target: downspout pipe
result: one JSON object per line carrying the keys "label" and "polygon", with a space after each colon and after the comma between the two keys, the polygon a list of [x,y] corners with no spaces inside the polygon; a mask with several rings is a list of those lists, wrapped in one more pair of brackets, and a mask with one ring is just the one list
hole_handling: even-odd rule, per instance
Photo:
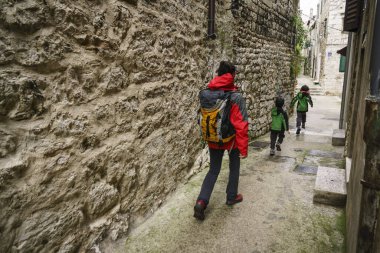
{"label": "downspout pipe", "polygon": [[378,0],[377,3],[375,19],[374,30],[374,36],[372,44],[372,49],[371,53],[372,57],[371,62],[371,89],[370,91],[371,95],[375,96],[379,98],[380,98],[380,33],[378,32],[380,28],[380,1]]}
{"label": "downspout pipe", "polygon": [[346,93],[347,87],[348,69],[350,58],[351,45],[351,41],[352,33],[349,33],[347,49],[346,54],[345,70],[344,77],[342,95],[341,106],[339,124],[339,129],[343,129],[344,119],[344,114],[346,109],[345,107]]}
{"label": "downspout pipe", "polygon": [[215,0],[209,0],[208,7],[208,28],[207,37],[211,39],[216,39],[215,28]]}

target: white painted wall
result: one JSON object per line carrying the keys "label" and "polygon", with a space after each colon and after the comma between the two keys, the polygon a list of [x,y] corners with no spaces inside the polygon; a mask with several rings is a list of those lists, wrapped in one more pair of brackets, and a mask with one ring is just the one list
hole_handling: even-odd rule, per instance
{"label": "white painted wall", "polygon": [[326,92],[334,94],[341,94],[343,85],[344,73],[339,71],[340,55],[336,52],[347,45],[348,34],[342,31],[343,29],[343,20],[345,8],[345,1],[339,0],[329,0],[328,6],[327,37],[325,55],[325,59],[323,73],[321,78],[321,82]]}

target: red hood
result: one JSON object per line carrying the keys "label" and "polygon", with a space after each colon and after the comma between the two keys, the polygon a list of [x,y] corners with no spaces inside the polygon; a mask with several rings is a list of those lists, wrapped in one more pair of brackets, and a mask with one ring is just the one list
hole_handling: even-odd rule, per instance
{"label": "red hood", "polygon": [[228,73],[227,73],[220,76],[217,76],[213,79],[212,79],[208,85],[208,88],[212,89],[216,89],[228,91],[237,90],[237,86],[234,85],[234,78],[232,74]]}

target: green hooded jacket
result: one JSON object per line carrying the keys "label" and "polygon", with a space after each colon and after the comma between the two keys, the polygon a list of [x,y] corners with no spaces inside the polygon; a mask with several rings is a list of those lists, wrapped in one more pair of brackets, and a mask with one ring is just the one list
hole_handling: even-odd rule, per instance
{"label": "green hooded jacket", "polygon": [[308,110],[308,104],[310,104],[312,108],[313,107],[313,103],[311,97],[308,93],[299,92],[292,100],[291,102],[291,106],[292,108],[297,101],[297,112],[307,112]]}
{"label": "green hooded jacket", "polygon": [[283,112],[279,112],[277,107],[276,107],[271,110],[272,123],[271,126],[271,130],[278,131],[287,130],[287,126],[285,118]]}

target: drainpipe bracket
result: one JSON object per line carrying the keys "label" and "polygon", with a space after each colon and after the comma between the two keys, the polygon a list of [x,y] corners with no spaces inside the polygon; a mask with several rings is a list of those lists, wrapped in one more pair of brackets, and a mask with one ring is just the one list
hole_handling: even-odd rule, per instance
{"label": "drainpipe bracket", "polygon": [[360,182],[363,187],[366,188],[377,191],[380,191],[380,184],[378,183],[368,182],[363,179],[361,179]]}

